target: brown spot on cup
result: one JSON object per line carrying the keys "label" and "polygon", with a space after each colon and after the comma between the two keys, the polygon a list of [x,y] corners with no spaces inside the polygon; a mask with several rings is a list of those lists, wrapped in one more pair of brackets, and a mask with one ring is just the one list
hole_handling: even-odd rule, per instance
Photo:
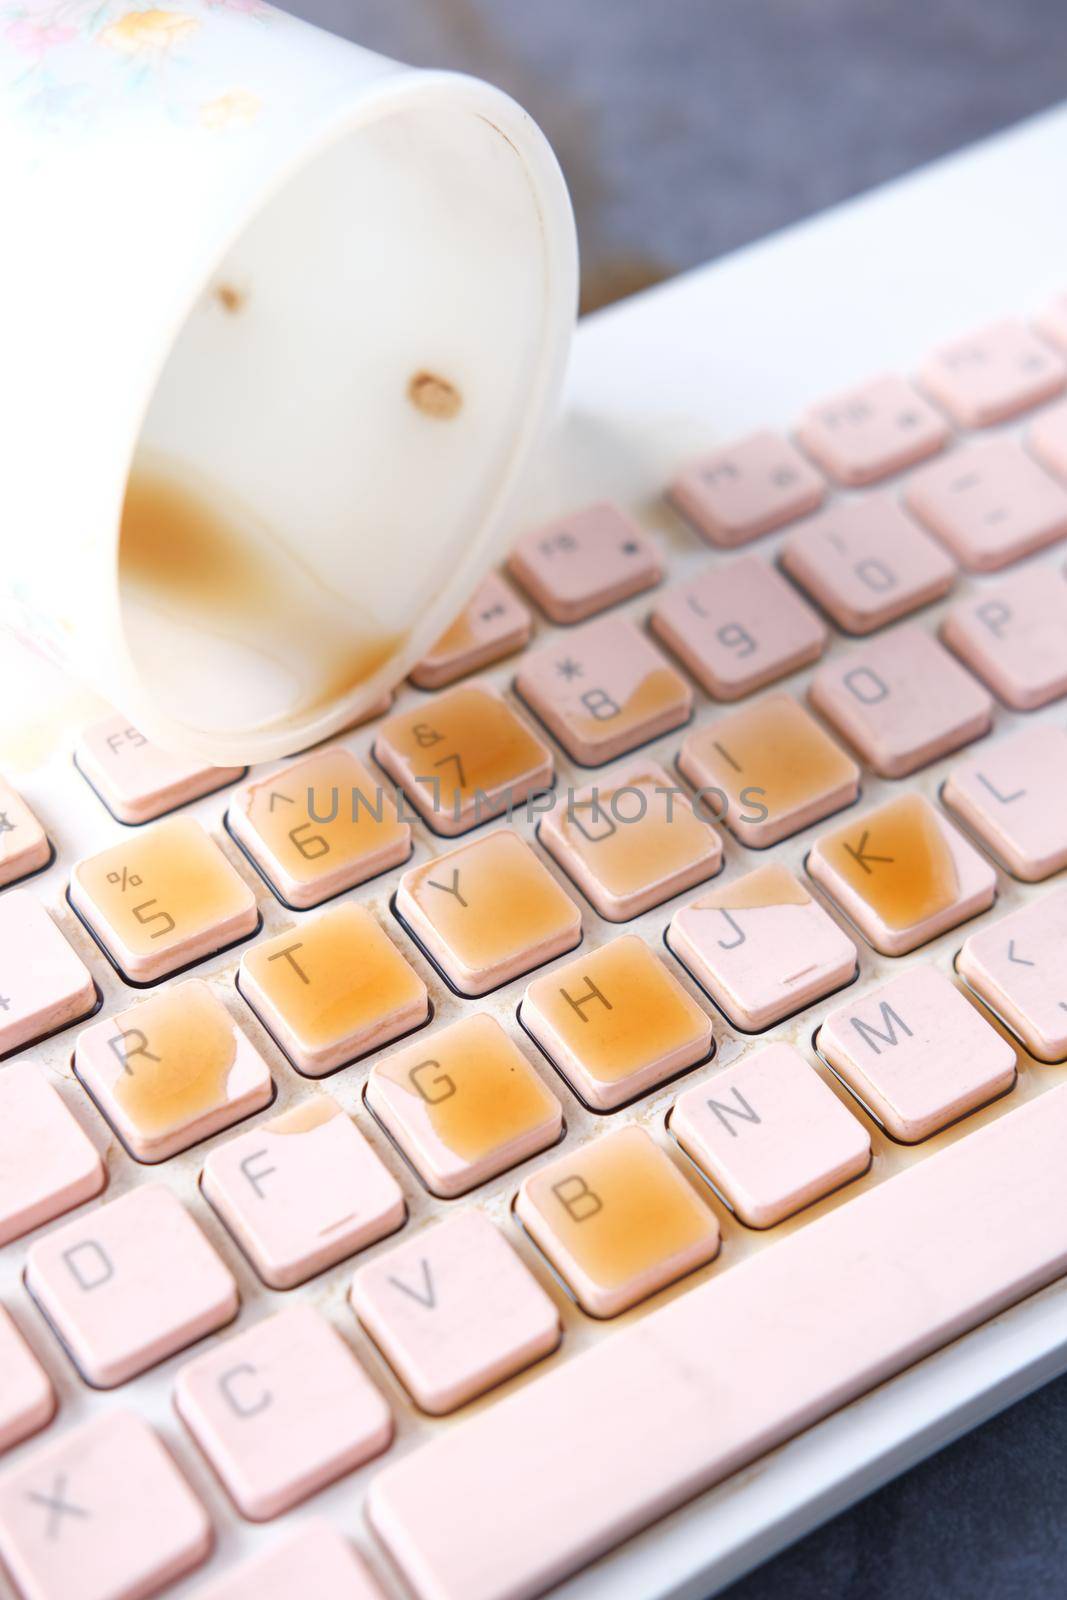
{"label": "brown spot on cup", "polygon": [[446,379],[427,371],[420,371],[413,375],[408,384],[408,398],[418,410],[431,417],[439,419],[450,419],[456,416],[462,407],[462,397],[458,389]]}
{"label": "brown spot on cup", "polygon": [[244,291],[229,283],[221,283],[216,287],[215,295],[218,302],[227,313],[236,314],[242,310],[247,300],[247,295]]}

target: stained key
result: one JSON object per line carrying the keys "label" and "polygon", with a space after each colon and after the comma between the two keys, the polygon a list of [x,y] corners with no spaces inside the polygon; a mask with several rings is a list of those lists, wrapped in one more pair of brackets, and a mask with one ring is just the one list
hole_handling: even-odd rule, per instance
{"label": "stained key", "polygon": [[96,1023],[79,1035],[74,1056],[74,1071],[127,1149],[140,1162],[160,1162],[271,1103],[274,1084],[264,1061],[207,983],[195,978],[148,999],[128,1010]]}
{"label": "stained key", "polygon": [[903,777],[987,733],[992,721],[992,698],[938,642],[916,625],[906,624],[822,665],[809,686],[810,701],[876,772],[885,777]]}
{"label": "stained key", "polygon": [[568,789],[539,823],[539,840],[606,920],[625,921],[716,874],[722,865],[722,846],[716,831],[697,815],[687,795],[657,763],[644,761],[580,790]]}
{"label": "stained key", "polygon": [[803,706],[790,695],[782,693],[769,696],[688,734],[677,759],[680,770],[695,788],[703,805],[712,810],[739,840],[752,847],[766,847],[809,826],[855,801],[859,794],[859,768]]}
{"label": "stained key", "polygon": [[374,1063],[366,1084],[365,1101],[432,1192],[449,1198],[462,1194],[555,1143],[562,1132],[562,1107],[497,1020],[486,1013],[473,1013]]}
{"label": "stained key", "polygon": [[904,513],[895,497],[885,492],[837,505],[804,523],[788,537],[781,552],[784,569],[828,612],[843,630],[856,634],[867,634],[930,603],[948,592],[956,578],[956,566],[935,539]]}
{"label": "stained key", "polygon": [[254,894],[198,822],[189,817],[172,817],[146,828],[143,832],[78,863],[73,869],[69,891],[70,902],[126,977],[135,984],[153,982],[254,932],[259,922]]}
{"label": "stained key", "polygon": [[1018,321],[1005,320],[939,347],[924,363],[919,374],[922,385],[961,427],[984,427],[1006,419],[1059,393],[1067,382],[1067,364]]}
{"label": "stained key", "polygon": [[982,1000],[1001,1018],[1034,1056],[1043,1061],[1061,1062],[1067,1058],[1067,986],[1063,973],[1063,952],[1067,944],[1067,888],[1060,888],[969,936],[956,959],[959,972]]}
{"label": "stained key", "polygon": [[1032,710],[1067,693],[1067,581],[1060,567],[1030,566],[950,608],[941,627],[944,640],[1000,699],[1016,709]]}
{"label": "stained key", "polygon": [[352,1308],[420,1408],[434,1415],[446,1414],[546,1356],[558,1346],[561,1333],[558,1309],[492,1222],[481,1211],[469,1210],[432,1226],[356,1271],[350,1293]]}
{"label": "stained key", "polygon": [[92,975],[31,891],[15,889],[0,896],[0,1057],[52,1033],[91,1013],[98,999]]}
{"label": "stained key", "polygon": [[532,627],[532,615],[498,574],[491,572],[486,577],[458,617],[410,673],[411,682],[422,689],[438,689],[510,655],[528,641]]}
{"label": "stained key", "polygon": [[187,1211],[167,1187],[146,1184],[54,1230],[31,1246],[27,1259],[25,1284],[50,1322],[82,1376],[95,1387],[112,1389],[234,1319],[239,1305],[236,1281]]}
{"label": "stained key", "polygon": [[716,1256],[721,1241],[716,1217],[667,1154],[644,1129],[631,1124],[591,1141],[543,1166],[523,1183],[514,1205],[518,1218],[572,1291],[582,1309],[599,1319],[613,1317]]}
{"label": "stained key", "polygon": [[481,995],[577,946],[581,938],[581,912],[528,845],[511,830],[502,829],[407,871],[401,879],[396,898],[396,911],[452,983],[463,995]]}
{"label": "stained key", "polygon": [[920,1141],[1009,1090],[1016,1079],[1016,1052],[942,972],[922,964],[904,972],[880,988],[833,1011],[818,1030],[816,1048],[853,1093],[894,1139],[909,1143]]}
{"label": "stained key", "polygon": [[405,1222],[406,1208],[402,1190],[353,1121],[330,1096],[322,1094],[302,1102],[209,1152],[201,1177],[203,1193],[243,1249],[264,1282],[274,1289],[289,1289],[397,1230]]}
{"label": "stained key", "polygon": [[175,1409],[214,1468],[241,1514],[257,1522],[276,1517],[386,1449],[393,1438],[393,1422],[388,1406],[336,1329],[309,1304],[298,1304],[262,1320],[187,1363],[179,1371],[174,1390]]}
{"label": "stained key", "polygon": [[18,793],[0,778],[0,889],[43,868],[51,858],[51,846],[42,826]]}
{"label": "stained key", "polygon": [[109,1411],[37,1447],[0,1477],[0,1557],[24,1600],[140,1600],[173,1583],[206,1560],[214,1544],[210,1519],[153,1428],[133,1411]]}
{"label": "stained key", "polygon": [[687,466],[672,483],[669,496],[676,507],[709,543],[721,546],[735,546],[766,534],[819,507],[825,495],[825,481],[787,440],[770,432],[758,432],[714,451]]}
{"label": "stained key", "polygon": [[849,486],[862,486],[877,481],[940,451],[949,440],[949,428],[942,416],[903,377],[887,373],[811,407],[801,419],[797,434],[806,451],[839,483]]}
{"label": "stained key", "polygon": [[973,571],[992,571],[1000,569],[1067,536],[1067,489],[1053,478],[1013,439],[995,438],[954,451],[948,458],[918,472],[908,483],[904,499],[909,510],[943,542],[962,565]]}
{"label": "stained key", "polygon": [[866,1131],[794,1046],[780,1042],[757,1052],[681,1094],[670,1113],[670,1132],[736,1214],[748,1227],[768,1228],[867,1171],[871,1157],[871,1141]]}
{"label": "stained key", "polygon": [[996,872],[923,795],[908,793],[890,801],[817,840],[806,862],[811,875],[841,908],[874,948],[887,955],[902,955],[982,911],[994,903]]}
{"label": "stained key", "polygon": [[509,558],[510,571],[553,621],[566,624],[581,621],[658,583],[664,570],[656,545],[619,507],[610,502],[599,502],[521,537]]}
{"label": "stained key", "polygon": [[484,683],[470,683],[438,695],[424,707],[394,715],[380,725],[374,755],[435,831],[450,838],[515,807],[548,787],[553,780],[554,764],[549,748],[496,690]]}
{"label": "stained key", "polygon": [[238,980],[240,992],[301,1073],[317,1078],[418,1027],[429,1015],[429,995],[425,984],[366,908],[345,901],[249,949],[242,959]]}
{"label": "stained key", "polygon": [[637,935],[625,935],[531,982],[524,995],[520,1016],[525,1027],[584,1101],[599,1110],[611,1110],[708,1057],[712,1047],[712,1023],[660,958]]}
{"label": "stained key", "polygon": [[856,946],[784,865],[768,864],[705,894],[675,913],[668,930],[668,947],[684,963],[736,1027],[749,1031],[761,1030],[842,986],[854,976],[857,966]]}
{"label": "stained key", "polygon": [[628,618],[612,617],[585,625],[548,646],[525,654],[516,678],[516,689],[576,762],[596,766],[611,760],[687,721],[692,711],[693,691],[644,634]]}
{"label": "stained key", "polygon": [[779,573],[759,556],[747,555],[699,574],[696,578],[668,590],[659,600],[651,615],[651,626],[708,693],[720,700],[737,700],[819,658],[827,645],[828,631],[814,611]]}
{"label": "stained key", "polygon": [[411,829],[399,816],[395,798],[345,746],[334,746],[308,754],[270,777],[248,785],[235,796],[228,813],[229,828],[255,862],[279,898],[298,909],[310,908],[405,861],[411,852]]}
{"label": "stained key", "polygon": [[239,780],[246,769],[239,767],[214,767],[200,761],[172,754],[150,741],[121,714],[114,714],[84,729],[75,748],[75,764],[116,820],[131,825],[143,824]]}
{"label": "stained key", "polygon": [[1028,882],[1043,880],[1067,865],[1067,730],[1053,725],[1026,728],[993,744],[973,759],[952,769],[943,787],[942,799],[1014,875]]}
{"label": "stained key", "polygon": [[10,1063],[0,1074],[0,1247],[98,1195],[107,1182],[106,1168],[99,1152],[50,1080],[44,1068],[31,1060]]}

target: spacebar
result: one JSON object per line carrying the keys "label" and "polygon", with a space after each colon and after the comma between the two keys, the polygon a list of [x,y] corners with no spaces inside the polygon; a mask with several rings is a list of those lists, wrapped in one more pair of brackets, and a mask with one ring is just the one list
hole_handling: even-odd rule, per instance
{"label": "spacebar", "polygon": [[1067,1084],[1041,1095],[729,1269],[727,1243],[721,1274],[631,1325],[383,1470],[371,1485],[368,1510],[372,1525],[421,1600],[522,1600],[542,1592],[655,1519],[890,1376],[1067,1271]]}

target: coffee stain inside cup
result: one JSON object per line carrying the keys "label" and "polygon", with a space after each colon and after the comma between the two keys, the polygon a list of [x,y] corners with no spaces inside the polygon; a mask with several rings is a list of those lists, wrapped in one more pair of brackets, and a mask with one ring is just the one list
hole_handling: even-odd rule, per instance
{"label": "coffee stain inside cup", "polygon": [[244,648],[251,663],[265,658],[281,667],[297,687],[293,699],[259,727],[336,702],[370,679],[397,650],[403,635],[383,630],[348,598],[333,592],[267,524],[177,464],[145,452],[135,462],[127,484],[121,526],[119,562],[122,598],[187,630],[195,643],[195,636],[214,635]]}

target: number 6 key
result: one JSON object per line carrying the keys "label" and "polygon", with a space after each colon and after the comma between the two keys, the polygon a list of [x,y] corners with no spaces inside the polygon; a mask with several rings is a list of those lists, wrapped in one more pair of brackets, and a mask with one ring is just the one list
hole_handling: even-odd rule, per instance
{"label": "number 6 key", "polygon": [[69,901],[122,974],[133,984],[151,983],[217,951],[256,930],[259,918],[254,894],[198,822],[188,817],[174,817],[77,864],[71,874]]}

